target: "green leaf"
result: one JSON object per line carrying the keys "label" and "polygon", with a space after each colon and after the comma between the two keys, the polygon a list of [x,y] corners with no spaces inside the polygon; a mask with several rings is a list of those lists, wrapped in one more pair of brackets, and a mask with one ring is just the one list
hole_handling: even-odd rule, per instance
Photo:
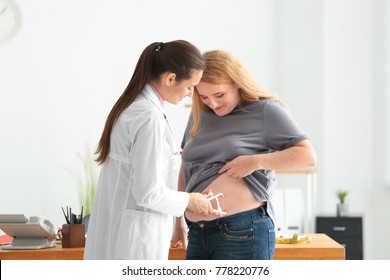
{"label": "green leaf", "polygon": [[338,190],[336,193],[337,196],[340,202],[343,203],[345,202],[346,198],[350,192],[351,191],[343,190]]}
{"label": "green leaf", "polygon": [[78,172],[73,171],[68,169],[68,170],[76,179],[78,187],[78,192],[80,208],[83,207],[84,215],[90,215],[92,210],[92,205],[94,198],[97,185],[98,177],[98,167],[97,163],[93,160],[93,155],[86,144],[85,152],[84,156],[78,152],[76,154],[81,164],[82,169]]}

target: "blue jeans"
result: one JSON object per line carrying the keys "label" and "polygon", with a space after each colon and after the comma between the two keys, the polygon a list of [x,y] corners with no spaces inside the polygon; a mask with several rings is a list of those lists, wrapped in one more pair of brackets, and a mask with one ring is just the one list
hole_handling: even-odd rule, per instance
{"label": "blue jeans", "polygon": [[189,229],[188,237],[189,239],[186,258],[188,260],[204,260],[208,259],[221,260],[235,259],[236,260],[268,260],[272,259],[275,248],[275,230],[273,222],[267,213],[265,207],[260,207],[255,209],[239,213],[211,221],[192,222],[188,221]]}

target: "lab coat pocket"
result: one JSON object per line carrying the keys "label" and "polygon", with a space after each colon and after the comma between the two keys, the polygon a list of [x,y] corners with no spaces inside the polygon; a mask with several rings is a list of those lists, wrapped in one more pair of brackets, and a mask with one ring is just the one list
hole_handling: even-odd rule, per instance
{"label": "lab coat pocket", "polygon": [[127,209],[123,211],[121,218],[118,237],[114,259],[154,260],[168,259],[170,237],[172,232],[172,218],[169,216],[164,214],[141,211]]}

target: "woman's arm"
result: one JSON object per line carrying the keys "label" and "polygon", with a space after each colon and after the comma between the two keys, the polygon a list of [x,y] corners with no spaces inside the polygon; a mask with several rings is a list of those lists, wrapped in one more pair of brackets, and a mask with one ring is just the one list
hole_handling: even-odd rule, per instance
{"label": "woman's arm", "polygon": [[267,170],[278,170],[311,167],[316,165],[317,159],[315,151],[311,143],[308,139],[299,142],[293,146],[284,150],[266,154],[258,154],[254,155],[240,156],[227,163],[219,171],[220,174],[226,172],[227,175],[233,178],[242,178],[252,173],[256,170],[264,169]]}

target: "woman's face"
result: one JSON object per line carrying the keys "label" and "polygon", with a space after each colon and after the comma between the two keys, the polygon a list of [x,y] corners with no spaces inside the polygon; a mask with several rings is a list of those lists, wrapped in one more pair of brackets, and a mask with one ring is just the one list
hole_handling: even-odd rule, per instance
{"label": "woman's face", "polygon": [[184,80],[180,82],[173,82],[173,83],[169,88],[169,92],[163,96],[164,100],[172,104],[177,104],[185,97],[191,97],[193,93],[195,87],[199,82],[202,76],[203,72],[202,70],[196,70],[198,71],[193,71],[191,78],[187,80]]}
{"label": "woman's face", "polygon": [[240,99],[239,90],[237,86],[233,84],[212,84],[201,81],[196,87],[200,100],[206,105],[214,111],[216,115],[221,116],[227,115],[232,112],[235,107],[239,105]]}

